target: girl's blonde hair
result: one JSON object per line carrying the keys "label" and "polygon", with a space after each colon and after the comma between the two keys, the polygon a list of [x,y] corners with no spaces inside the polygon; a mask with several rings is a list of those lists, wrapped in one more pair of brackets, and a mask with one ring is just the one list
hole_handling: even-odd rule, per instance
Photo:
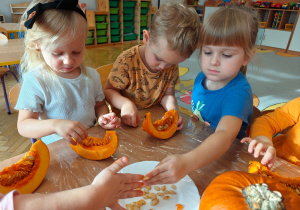
{"label": "girl's blonde hair", "polygon": [[[78,35],[82,35],[86,36],[88,31],[87,24],[86,20],[78,13],[74,11],[68,10],[50,9],[45,11],[40,15],[38,16],[31,29],[26,30],[25,33],[24,43],[25,51],[20,63],[21,68],[21,73],[23,74],[34,69],[39,66],[42,66],[43,73],[49,73],[55,81],[57,77],[55,73],[46,63],[42,55],[41,51],[37,49],[37,45],[40,49],[41,46],[49,47],[53,49],[57,47],[68,43],[75,39]],[[23,25],[27,18],[27,11],[39,3],[45,3],[52,2],[55,0],[33,0],[30,4],[21,18],[21,25]],[[86,75],[86,67],[82,62],[81,66],[82,74]]]}
{"label": "girl's blonde hair", "polygon": [[196,12],[194,8],[189,8],[184,5],[180,3],[174,3],[168,2],[159,8],[154,15],[149,28],[150,34],[150,42],[156,43],[159,38],[164,38],[168,43],[170,49],[177,52],[182,56],[186,57],[190,57],[190,56],[198,46],[199,35],[200,31],[200,22],[199,17]]}
{"label": "girl's blonde hair", "polygon": [[[258,30],[258,24],[259,18],[257,14],[253,9],[249,7],[244,5],[234,4],[229,5],[221,8],[209,16],[205,22],[201,31],[199,43],[200,47],[204,45],[229,46],[241,47],[244,49],[245,55],[250,58],[253,56],[253,50],[255,46],[256,39]],[[241,71],[245,76],[246,74],[247,66],[242,66]]]}

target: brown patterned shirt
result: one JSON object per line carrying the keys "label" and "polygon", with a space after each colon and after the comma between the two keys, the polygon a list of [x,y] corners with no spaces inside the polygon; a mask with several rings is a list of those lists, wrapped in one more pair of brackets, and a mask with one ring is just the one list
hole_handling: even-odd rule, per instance
{"label": "brown patterned shirt", "polygon": [[143,62],[141,58],[138,50],[139,46],[137,45],[123,52],[119,55],[117,59],[114,63],[113,67],[108,77],[108,82],[114,87],[120,90],[120,93],[124,96],[130,99],[136,105],[138,109],[147,108],[160,102],[165,92],[169,87],[173,87],[179,83],[179,72],[177,64],[163,70],[153,73],[149,71]]}

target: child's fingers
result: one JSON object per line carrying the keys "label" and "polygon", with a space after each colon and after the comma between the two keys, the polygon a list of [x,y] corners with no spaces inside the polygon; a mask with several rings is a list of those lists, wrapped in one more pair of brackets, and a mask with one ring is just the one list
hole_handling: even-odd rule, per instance
{"label": "child's fingers", "polygon": [[253,140],[249,143],[248,150],[249,153],[253,153],[253,152],[255,149],[258,143],[255,139]]}
{"label": "child's fingers", "polygon": [[121,194],[119,197],[119,199],[130,198],[143,196],[143,191],[139,190],[129,190],[131,191],[126,191],[122,193]]}
{"label": "child's fingers", "polygon": [[258,143],[255,148],[254,153],[254,157],[257,158],[260,156],[261,152],[263,152],[263,144],[262,143]]}
{"label": "child's fingers", "polygon": [[249,143],[253,140],[249,137],[246,137],[244,138],[239,142],[244,143],[246,142]]}
{"label": "child's fingers", "polygon": [[128,164],[128,158],[125,156],[124,156],[120,158],[112,164],[105,169],[112,171],[113,173],[114,174],[115,174]]}

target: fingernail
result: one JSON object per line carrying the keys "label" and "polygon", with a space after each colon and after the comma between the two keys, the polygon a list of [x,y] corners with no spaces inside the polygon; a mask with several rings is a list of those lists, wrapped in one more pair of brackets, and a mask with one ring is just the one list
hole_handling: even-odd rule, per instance
{"label": "fingernail", "polygon": [[124,157],[122,158],[122,162],[126,164],[127,163],[127,159],[128,158]]}

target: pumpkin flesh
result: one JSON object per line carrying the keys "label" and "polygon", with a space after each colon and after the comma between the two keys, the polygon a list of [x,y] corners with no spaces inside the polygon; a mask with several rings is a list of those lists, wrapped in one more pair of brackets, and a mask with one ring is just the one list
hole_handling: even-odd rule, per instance
{"label": "pumpkin flesh", "polygon": [[271,171],[264,165],[256,161],[250,161],[250,164],[248,172],[250,173],[259,174],[263,176],[264,176],[275,179],[277,181],[283,184],[300,196],[300,177],[292,178],[287,177],[283,177],[276,173]]}
{"label": "pumpkin flesh", "polygon": [[83,157],[87,159],[94,160],[98,160],[105,159],[111,156],[116,150],[118,146],[118,138],[116,132],[117,131],[106,131],[106,133],[103,139],[95,137],[91,137],[89,136],[85,139],[84,139],[82,144],[78,144],[74,145],[70,144],[72,149],[78,154]]}
{"label": "pumpkin flesh", "polygon": [[287,210],[288,209],[294,209],[300,206],[300,197],[295,193],[289,189],[285,186],[275,180],[261,175],[255,174],[239,171],[230,171],[222,174],[215,178],[206,189],[203,194],[201,200],[199,209],[208,210],[226,209],[245,210],[251,210],[242,191],[246,187],[255,184],[265,183],[271,191],[279,191],[283,198],[283,202]]}
{"label": "pumpkin flesh", "polygon": [[32,145],[30,150],[21,160],[9,167],[4,168],[0,173],[0,191],[3,195],[15,189],[19,191],[21,194],[32,193],[40,184],[43,180],[46,175],[49,165],[50,160],[50,156],[48,148],[45,143],[39,140]]}
{"label": "pumpkin flesh", "polygon": [[165,113],[163,118],[156,121],[152,123],[151,114],[150,112],[147,113],[144,120],[143,125],[143,130],[145,131],[152,136],[158,138],[163,139],[167,139],[171,137],[176,132],[177,128],[178,114],[177,110],[171,110]]}

